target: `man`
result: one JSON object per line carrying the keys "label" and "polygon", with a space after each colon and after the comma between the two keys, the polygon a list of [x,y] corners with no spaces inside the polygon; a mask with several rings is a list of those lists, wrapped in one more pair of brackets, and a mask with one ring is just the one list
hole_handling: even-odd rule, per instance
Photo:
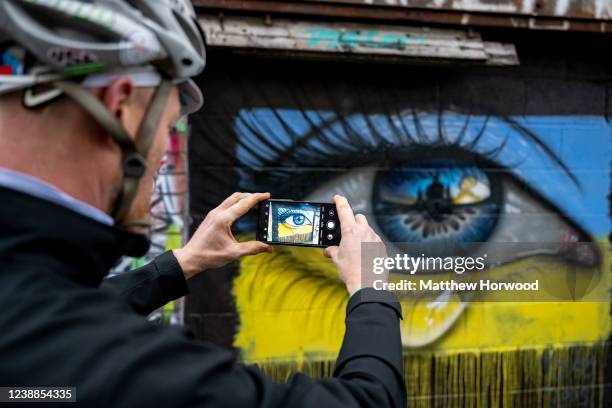
{"label": "man", "polygon": [[182,328],[157,326],[141,317],[187,292],[185,279],[245,256],[271,250],[264,242],[236,242],[230,230],[233,222],[270,194],[235,193],[210,212],[185,248],[163,254],[150,265],[123,275],[103,280],[109,269],[122,255],[141,256],[149,246],[143,233],[155,172],[164,150],[167,129],[183,114],[199,109],[202,97],[190,78],[204,69],[204,43],[190,2],[180,0],[93,0],[5,0],[0,3],[0,155],[0,311],[0,387],[76,386],[76,401],[84,405],[117,406],[358,406],[401,406],[406,405],[399,330],[400,306],[391,294],[360,287],[360,243],[380,241],[363,216],[354,214],[345,198],[335,197],[343,235],[340,246],[326,249],[351,295],[347,308],[346,333],[333,379],[315,380],[296,374],[285,384],[274,384],[255,367],[237,365],[232,354],[209,344],[194,341]]}

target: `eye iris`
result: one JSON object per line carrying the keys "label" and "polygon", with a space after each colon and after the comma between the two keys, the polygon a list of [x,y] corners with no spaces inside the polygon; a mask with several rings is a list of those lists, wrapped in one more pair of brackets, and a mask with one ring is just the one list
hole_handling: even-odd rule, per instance
{"label": "eye iris", "polygon": [[293,223],[296,225],[303,225],[305,220],[305,216],[301,214],[297,214],[293,215]]}
{"label": "eye iris", "polygon": [[490,236],[497,220],[501,202],[501,184],[499,180],[476,166],[453,160],[430,160],[401,166],[377,174],[373,199],[377,219],[382,231],[391,242],[426,242],[432,244],[432,251],[437,245],[441,250],[451,244],[462,242],[484,242]]}

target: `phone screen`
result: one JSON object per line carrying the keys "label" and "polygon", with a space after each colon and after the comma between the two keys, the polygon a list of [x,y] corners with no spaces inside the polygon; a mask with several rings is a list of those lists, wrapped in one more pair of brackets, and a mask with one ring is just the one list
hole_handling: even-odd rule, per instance
{"label": "phone screen", "polygon": [[284,243],[310,245],[320,245],[320,228],[321,204],[298,202],[292,202],[270,201],[270,205],[268,219],[268,232],[266,241],[272,243]]}

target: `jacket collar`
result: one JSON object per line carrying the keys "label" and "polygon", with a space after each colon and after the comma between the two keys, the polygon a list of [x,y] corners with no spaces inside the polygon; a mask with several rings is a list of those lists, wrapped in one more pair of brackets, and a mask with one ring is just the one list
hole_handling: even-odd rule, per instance
{"label": "jacket collar", "polygon": [[21,192],[59,204],[107,225],[114,225],[112,217],[98,209],[65,193],[54,186],[36,177],[6,168],[0,167],[0,186]]}
{"label": "jacket collar", "polygon": [[11,256],[23,253],[24,256],[43,257],[67,267],[62,269],[72,279],[86,286],[98,286],[113,265],[124,255],[137,257],[145,255],[149,247],[149,242],[144,235],[131,233],[120,228],[106,225],[55,203],[0,186],[0,257]]}

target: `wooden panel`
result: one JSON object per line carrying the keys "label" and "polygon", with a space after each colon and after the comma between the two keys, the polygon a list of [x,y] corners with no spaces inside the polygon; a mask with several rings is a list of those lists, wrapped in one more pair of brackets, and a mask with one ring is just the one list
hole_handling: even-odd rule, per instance
{"label": "wooden panel", "polygon": [[399,59],[410,59],[434,61],[439,60],[459,60],[494,65],[518,65],[518,58],[513,44],[490,43],[482,41],[479,34],[460,30],[389,26],[352,23],[329,23],[283,20],[276,19],[266,22],[263,18],[251,17],[221,17],[204,15],[199,17],[206,32],[208,44],[213,47],[223,47],[292,52],[317,55],[341,55],[357,57],[372,56]]}

